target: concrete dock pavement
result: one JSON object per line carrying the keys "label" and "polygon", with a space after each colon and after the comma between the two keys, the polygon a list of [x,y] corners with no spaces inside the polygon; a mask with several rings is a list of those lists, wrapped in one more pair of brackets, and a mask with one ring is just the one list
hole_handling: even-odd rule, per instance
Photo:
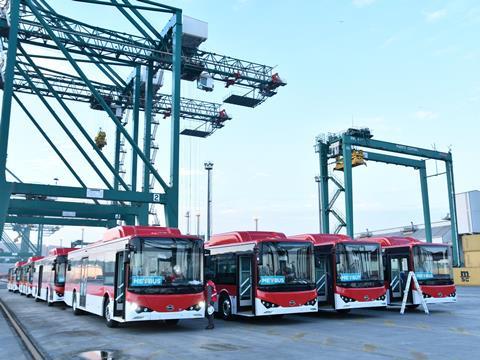
{"label": "concrete dock pavement", "polygon": [[[0,309],[0,359],[5,359],[24,360],[30,359],[30,357],[24,346],[18,337],[15,331],[11,326],[7,320],[1,308]],[[1,284],[1,293],[5,292],[5,284]]]}
{"label": "concrete dock pavement", "polygon": [[101,350],[115,359],[202,359],[221,358],[234,359],[277,358],[307,359],[332,357],[336,359],[370,359],[375,358],[398,359],[433,359],[438,358],[459,359],[472,358],[472,354],[480,353],[480,287],[459,287],[458,292],[458,303],[432,305],[430,315],[425,315],[421,309],[407,311],[405,315],[399,315],[399,309],[355,310],[348,314],[340,314],[333,312],[322,312],[315,314],[285,316],[281,318],[261,318],[251,319],[241,318],[227,322],[217,319],[213,331],[205,331],[206,320],[186,320],[171,328],[160,322],[131,323],[115,329],[107,328],[102,318],[94,315],[74,316],[70,308],[57,304],[50,308],[44,303],[0,290],[0,297],[21,322],[45,353],[53,359],[100,359]]}

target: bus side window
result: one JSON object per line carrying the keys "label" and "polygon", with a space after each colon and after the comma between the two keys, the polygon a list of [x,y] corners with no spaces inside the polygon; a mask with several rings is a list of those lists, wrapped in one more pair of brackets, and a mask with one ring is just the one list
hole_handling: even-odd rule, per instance
{"label": "bus side window", "polygon": [[103,284],[109,286],[113,286],[114,284],[115,264],[115,263],[114,259],[109,259],[107,257],[103,263],[103,274],[104,272]]}
{"label": "bus side window", "polygon": [[232,285],[236,284],[236,258],[234,254],[226,254],[222,255],[218,255],[217,260],[217,275],[216,279],[218,283],[223,284],[228,284]]}
{"label": "bus side window", "polygon": [[95,270],[96,268],[96,274],[95,281],[99,283],[99,284],[103,284],[104,282],[104,261],[99,259],[96,261],[96,265]]}
{"label": "bus side window", "polygon": [[211,255],[205,257],[205,281],[212,280],[216,283],[215,273],[216,257]]}

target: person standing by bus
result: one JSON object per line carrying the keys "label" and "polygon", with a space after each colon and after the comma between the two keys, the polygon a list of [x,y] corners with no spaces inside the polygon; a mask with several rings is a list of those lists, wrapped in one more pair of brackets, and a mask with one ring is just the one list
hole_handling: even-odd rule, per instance
{"label": "person standing by bus", "polygon": [[212,280],[208,280],[205,286],[206,311],[206,316],[208,320],[208,324],[206,328],[207,329],[209,330],[214,328],[214,324],[213,320],[214,314],[214,302],[217,301],[217,294],[216,287],[213,281]]}

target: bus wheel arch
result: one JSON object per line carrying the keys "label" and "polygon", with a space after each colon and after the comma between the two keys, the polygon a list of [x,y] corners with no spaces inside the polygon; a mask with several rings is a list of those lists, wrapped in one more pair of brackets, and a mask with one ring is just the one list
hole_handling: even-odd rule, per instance
{"label": "bus wheel arch", "polygon": [[102,315],[105,319],[106,311],[106,306],[109,302],[110,296],[108,293],[106,293],[103,295],[102,310]]}
{"label": "bus wheel arch", "polygon": [[76,291],[74,288],[72,295],[72,306],[73,314],[75,315],[79,315],[83,312],[78,308],[77,296]]}
{"label": "bus wheel arch", "polygon": [[52,301],[53,299],[53,292],[52,294],[50,287],[47,291],[46,302],[47,302],[47,306],[53,306],[53,301],[51,302],[49,298],[50,297],[52,297]]}
{"label": "bus wheel arch", "polygon": [[110,307],[110,299],[107,295],[104,299],[104,305],[103,312],[106,326],[110,328],[114,328],[118,326],[118,322],[113,319],[113,315],[111,310]]}

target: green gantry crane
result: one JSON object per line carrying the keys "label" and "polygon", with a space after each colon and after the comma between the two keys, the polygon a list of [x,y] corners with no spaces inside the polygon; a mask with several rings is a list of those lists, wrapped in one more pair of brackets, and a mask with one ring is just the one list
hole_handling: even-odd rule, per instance
{"label": "green gantry crane", "polygon": [[[197,81],[197,87],[208,92],[212,91],[214,82],[223,82],[226,86],[244,90],[241,94],[230,94],[223,103],[241,106],[255,107],[277,93],[279,87],[286,85],[271,67],[202,50],[199,45],[206,40],[203,22],[184,16],[181,9],[147,0],[77,0],[117,12],[130,26],[131,32],[120,32],[82,22],[57,12],[49,0],[10,0],[3,3],[0,13],[0,31],[4,70],[0,83],[3,94],[0,122],[0,234],[5,223],[112,227],[120,220],[127,224],[149,224],[149,206],[155,204],[164,205],[166,226],[178,227],[180,135],[206,137],[222,127],[230,117],[221,104],[180,97],[181,81]],[[6,168],[12,109],[14,101],[25,114],[76,180],[78,186],[68,186],[7,181]],[[79,116],[69,105],[70,101],[88,104],[91,110],[100,111],[107,116],[115,127],[115,150],[113,159],[108,159],[85,129]],[[166,180],[159,172],[153,158],[158,150],[152,140],[159,116],[171,122],[170,167],[170,179]],[[87,178],[80,168],[69,160],[69,154],[61,151],[50,135],[50,128],[40,121],[46,114],[58,125],[95,175],[96,179]],[[161,32],[147,19],[146,13],[171,14],[171,19]],[[38,117],[27,103],[28,96],[35,96],[46,110]],[[74,75],[46,65],[46,61],[55,62],[62,61],[74,70]],[[160,93],[165,72],[172,75],[171,94]],[[200,29],[199,33],[184,31],[183,24],[193,24]],[[127,147],[132,149],[129,167],[125,168],[124,156]],[[76,135],[58,112],[59,107],[73,124]],[[90,156],[79,139],[89,144],[95,156]],[[153,181],[161,185],[161,190],[153,193]],[[141,112],[143,112],[143,133],[139,128]],[[131,75],[127,78],[121,75],[127,67]],[[95,70],[95,81],[91,77],[92,66]],[[133,127],[127,127],[127,116]],[[142,184],[136,179],[143,174]],[[94,180],[103,184],[92,186]],[[144,139],[142,148],[140,134]]]}
{"label": "green gantry crane", "polygon": [[[432,243],[432,237],[426,165],[426,160],[431,159],[444,162],[447,181],[447,191],[449,204],[454,265],[458,267],[461,263],[458,240],[452,155],[451,152],[443,152],[406,145],[376,140],[368,128],[358,129],[352,128],[340,134],[330,134],[317,137],[315,151],[319,154],[320,174],[316,179],[319,184],[320,222],[320,228],[322,233],[330,233],[330,213],[336,218],[339,224],[333,232],[337,233],[345,226],[347,235],[354,237],[353,213],[353,187],[352,168],[370,161],[409,167],[419,171],[421,189],[426,241]],[[343,191],[345,197],[345,215],[340,215],[333,205]],[[343,181],[329,171],[329,162],[333,158],[335,163],[335,169],[343,171]],[[333,184],[336,190],[331,198],[329,192],[329,183]],[[402,157],[391,154],[403,154],[410,157]],[[381,150],[380,154],[374,150]]]}

